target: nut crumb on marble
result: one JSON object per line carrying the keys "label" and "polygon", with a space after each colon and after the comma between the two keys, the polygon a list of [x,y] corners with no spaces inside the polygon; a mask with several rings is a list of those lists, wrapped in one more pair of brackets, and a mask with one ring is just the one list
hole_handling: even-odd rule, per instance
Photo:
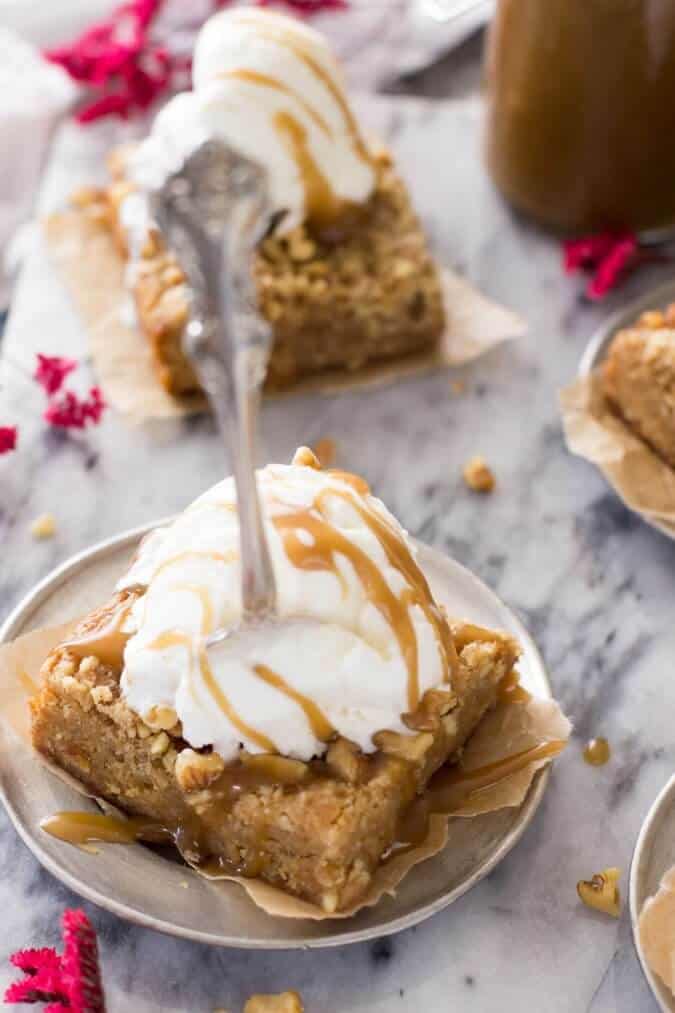
{"label": "nut crumb on marble", "polygon": [[288,991],[280,994],[272,995],[254,994],[247,1001],[244,1008],[244,1013],[303,1013],[304,1007],[299,993],[295,991]]}
{"label": "nut crumb on marble", "polygon": [[52,513],[48,512],[40,515],[34,519],[30,526],[30,533],[34,539],[41,540],[52,538],[56,532],[56,519]]}
{"label": "nut crumb on marble", "polygon": [[620,876],[620,870],[614,866],[592,876],[590,881],[578,881],[577,886],[577,893],[584,904],[591,908],[616,918],[620,917],[621,907],[621,900],[618,884]]}
{"label": "nut crumb on marble", "polygon": [[451,383],[451,391],[454,395],[458,396],[466,392],[466,385],[465,381],[461,380],[456,380]]}
{"label": "nut crumb on marble", "polygon": [[463,471],[463,477],[467,486],[474,491],[482,493],[489,493],[494,489],[496,482],[494,474],[482,456],[473,456],[465,465]]}

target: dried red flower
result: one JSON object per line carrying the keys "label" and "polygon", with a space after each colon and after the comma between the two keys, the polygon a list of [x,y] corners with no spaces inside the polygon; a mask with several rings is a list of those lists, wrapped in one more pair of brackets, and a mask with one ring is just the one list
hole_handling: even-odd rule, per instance
{"label": "dried red flower", "polygon": [[44,412],[43,417],[48,424],[56,428],[73,429],[84,429],[89,422],[95,425],[100,422],[106,404],[99,387],[95,386],[90,388],[88,395],[86,399],[79,398],[73,391],[65,390],[51,400]]}
{"label": "dried red flower", "polygon": [[53,948],[21,950],[10,956],[11,963],[27,974],[24,979],[9,986],[5,993],[4,999],[6,1003],[13,1004],[17,1003],[56,1002],[60,1004],[68,1001],[62,981],[61,970],[61,959]]}
{"label": "dried red flower", "polygon": [[172,61],[165,48],[152,42],[150,35],[152,24],[162,5],[163,0],[130,0],[117,8],[110,17],[87,30],[71,44],[48,50],[44,54],[48,60],[59,65],[77,82],[88,85],[102,94],[78,110],[76,117],[83,124],[111,115],[127,118],[132,112],[145,110],[169,86],[172,75]]}
{"label": "dried red flower", "polygon": [[75,360],[66,357],[56,356],[49,356],[37,353],[37,365],[32,378],[44,389],[49,397],[60,390],[66,377],[76,368],[77,364]]}
{"label": "dried red flower", "polygon": [[64,945],[64,951],[61,963],[63,981],[67,991],[71,1009],[85,1013],[96,1013],[104,1011],[105,1005],[101,977],[96,934],[83,910],[65,910],[62,921]]}
{"label": "dried red flower", "polygon": [[[347,9],[349,5],[347,0],[279,0],[282,4],[294,10],[298,13],[304,16],[310,16],[324,10],[342,10]],[[273,6],[276,0],[256,0],[256,5],[262,7]]]}
{"label": "dried red flower", "polygon": [[16,449],[18,434],[18,428],[15,426],[0,426],[0,455],[10,452]]}
{"label": "dried red flower", "polygon": [[573,273],[580,270],[592,271],[593,275],[586,289],[587,298],[597,301],[602,299],[619,284],[626,274],[640,263],[643,258],[640,253],[636,235],[631,232],[618,233],[607,232],[566,241],[564,245],[564,265],[566,273]]}
{"label": "dried red flower", "polygon": [[[146,109],[162,94],[179,84],[190,64],[183,55],[175,55],[152,39],[154,23],[164,0],[126,0],[106,19],[88,29],[72,43],[44,51],[44,57],[60,66],[77,82],[88,86],[96,94],[77,111],[75,119],[84,124],[109,116],[125,118]],[[310,16],[322,10],[338,10],[348,7],[348,0],[256,0],[257,5],[263,7],[281,3],[301,15]],[[228,6],[231,0],[212,0],[215,8]]]}
{"label": "dried red flower", "polygon": [[80,910],[65,910],[62,921],[62,929],[64,944],[64,954],[60,957],[53,948],[21,950],[10,957],[11,963],[27,974],[24,979],[11,985],[5,992],[4,1001],[9,1004],[47,1002],[44,1013],[105,1013],[105,1003],[100,972],[96,935],[86,915]]}

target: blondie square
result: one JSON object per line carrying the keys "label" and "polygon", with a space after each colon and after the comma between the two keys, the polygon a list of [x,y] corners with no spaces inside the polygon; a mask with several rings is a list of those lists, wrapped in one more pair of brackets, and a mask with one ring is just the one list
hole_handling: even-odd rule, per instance
{"label": "blondie square", "polygon": [[132,816],[143,817],[179,838],[183,853],[198,861],[216,862],[224,871],[259,877],[332,913],[350,906],[365,894],[375,870],[394,844],[402,815],[442,764],[458,757],[465,742],[488,709],[495,705],[500,684],[510,674],[518,654],[517,644],[508,636],[461,623],[451,626],[458,659],[451,691],[429,690],[410,722],[415,734],[377,733],[377,752],[366,756],[344,738],[333,739],[323,760],[306,763],[272,755],[245,756],[228,767],[210,749],[194,750],[182,739],[180,724],[160,721],[151,727],[130,710],[120,692],[121,666],[110,652],[86,653],[76,643],[78,637],[95,643],[97,629],[104,629],[119,603],[119,594],[105,607],[89,615],[69,642],[54,649],[43,666],[40,689],[31,702],[33,743],[40,752],[82,782],[95,795],[109,800]]}
{"label": "blondie square", "polygon": [[[330,370],[357,371],[370,364],[430,350],[441,337],[445,321],[439,274],[406,189],[384,151],[377,156],[377,186],[361,217],[343,230],[320,236],[301,226],[288,235],[267,237],[258,249],[254,264],[259,310],[273,327],[274,341],[267,381],[268,389],[286,389],[303,378]],[[139,327],[152,349],[158,376],[163,386],[173,394],[191,394],[199,389],[198,381],[182,350],[181,339],[188,315],[185,276],[172,253],[167,251],[159,234],[150,235],[134,272],[133,291]],[[124,174],[130,148],[114,152],[109,160],[112,182],[105,190],[85,192],[88,210],[111,229],[122,256],[128,256],[121,209],[133,187]]]}

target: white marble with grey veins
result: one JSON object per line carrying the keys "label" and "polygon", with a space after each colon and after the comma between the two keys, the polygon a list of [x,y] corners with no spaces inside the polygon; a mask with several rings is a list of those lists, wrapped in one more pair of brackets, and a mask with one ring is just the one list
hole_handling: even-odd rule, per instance
{"label": "white marble with grey veins", "polygon": [[[624,888],[635,837],[648,806],[675,766],[673,585],[675,545],[628,513],[594,470],[564,450],[555,393],[573,374],[587,337],[604,315],[663,277],[663,268],[643,272],[600,309],[583,303],[578,282],[562,275],[558,243],[514,217],[491,190],[480,159],[481,108],[477,100],[437,103],[392,98],[362,102],[364,116],[390,139],[440,258],[457,268],[491,296],[522,313],[530,323],[529,336],[462,370],[414,379],[384,389],[331,397],[299,397],[266,403],[263,421],[266,458],[285,461],[298,443],[330,436],[339,442],[340,462],[363,475],[413,534],[453,555],[484,578],[524,619],[543,649],[557,694],[576,724],[576,736],[553,772],[544,803],[523,840],[490,877],[449,909],[409,932],[372,944],[321,952],[263,953],[211,949],[134,927],[88,906],[99,932],[111,1013],[165,1010],[205,1013],[219,1006],[238,1011],[250,992],[299,988],[311,1013],[393,1013],[397,1010],[564,1013],[654,1013],[633,952],[627,911],[617,923],[590,912],[577,902],[575,881],[611,864],[622,867]],[[14,366],[4,366],[0,422],[21,424],[19,452],[0,461],[0,615],[58,562],[103,537],[178,509],[224,473],[222,451],[208,417],[131,430],[110,412],[100,429],[72,438],[46,432],[39,420],[41,397]],[[5,956],[18,946],[55,943],[61,909],[79,900],[43,871],[0,815],[1,986],[12,978]],[[36,301],[35,283],[49,268],[39,247],[29,256],[4,344],[7,357],[19,360],[22,335],[35,328],[43,332],[45,350],[84,355],[81,333],[73,317],[67,344],[55,347],[53,320],[71,319],[56,282]],[[498,482],[494,495],[478,499],[460,481],[463,462],[480,452],[495,468]],[[598,733],[609,737],[614,757],[602,770],[582,763],[581,744]],[[74,155],[50,179],[43,206],[53,206],[80,170]],[[46,509],[55,512],[59,530],[54,540],[35,544],[28,533],[30,519]],[[466,393],[453,394],[450,381],[464,381]]]}

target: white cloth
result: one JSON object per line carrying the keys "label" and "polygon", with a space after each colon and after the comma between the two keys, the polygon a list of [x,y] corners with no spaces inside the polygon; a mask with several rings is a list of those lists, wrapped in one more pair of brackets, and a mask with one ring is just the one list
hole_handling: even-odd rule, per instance
{"label": "white cloth", "polygon": [[[0,92],[4,95],[0,116],[0,249],[4,257],[10,239],[18,227],[28,220],[32,212],[33,199],[53,127],[74,99],[76,88],[62,70],[46,63],[32,46],[9,29],[0,27]],[[0,305],[5,305],[9,284],[3,268],[0,272]]]}

